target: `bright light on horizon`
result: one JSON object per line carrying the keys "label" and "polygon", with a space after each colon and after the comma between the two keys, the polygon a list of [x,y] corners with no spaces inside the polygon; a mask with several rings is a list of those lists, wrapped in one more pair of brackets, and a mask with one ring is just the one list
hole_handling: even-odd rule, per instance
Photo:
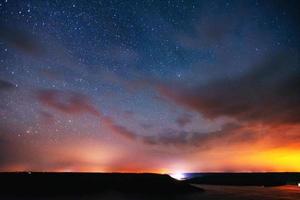
{"label": "bright light on horizon", "polygon": [[186,179],[186,175],[185,174],[180,172],[176,172],[176,173],[169,174],[171,177],[177,180],[182,180]]}

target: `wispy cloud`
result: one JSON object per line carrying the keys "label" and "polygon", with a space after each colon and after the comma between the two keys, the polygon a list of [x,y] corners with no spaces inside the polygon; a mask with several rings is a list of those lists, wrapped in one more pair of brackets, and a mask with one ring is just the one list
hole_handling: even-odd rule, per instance
{"label": "wispy cloud", "polygon": [[162,96],[177,104],[188,108],[198,112],[209,118],[216,118],[222,116],[231,117],[240,121],[249,122],[278,123],[300,123],[300,107],[297,105],[300,100],[300,76],[299,71],[296,70],[297,62],[296,58],[285,54],[271,56],[256,66],[253,66],[250,71],[241,76],[234,78],[229,78],[213,81],[205,85],[201,85],[191,88],[186,88],[179,86],[174,87],[164,84],[157,86],[157,89]]}
{"label": "wispy cloud", "polygon": [[0,80],[0,91],[3,90],[9,90],[17,87],[16,86],[16,85],[11,82],[4,80]]}
{"label": "wispy cloud", "polygon": [[44,105],[65,113],[70,114],[77,114],[88,113],[96,116],[99,117],[101,116],[100,112],[95,108],[87,97],[79,93],[75,92],[67,92],[56,90],[47,89],[43,90],[39,90],[37,93],[37,97],[42,104]]}

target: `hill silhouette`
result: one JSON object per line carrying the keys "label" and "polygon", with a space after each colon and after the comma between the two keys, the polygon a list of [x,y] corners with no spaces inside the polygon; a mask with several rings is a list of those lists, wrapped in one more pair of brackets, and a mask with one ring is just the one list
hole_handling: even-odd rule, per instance
{"label": "hill silhouette", "polygon": [[198,193],[204,190],[196,188],[184,182],[176,180],[167,175],[153,174],[108,173],[0,173],[0,179],[3,184],[1,188],[0,196],[19,196],[17,197],[34,196],[48,197],[59,196],[97,195],[100,194],[117,193],[121,195],[133,195],[151,197],[164,197],[168,196],[170,197],[185,194]]}

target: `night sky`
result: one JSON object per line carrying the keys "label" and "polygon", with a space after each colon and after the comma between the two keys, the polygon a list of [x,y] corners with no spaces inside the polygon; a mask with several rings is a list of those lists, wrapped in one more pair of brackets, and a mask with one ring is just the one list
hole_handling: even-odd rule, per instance
{"label": "night sky", "polygon": [[300,68],[299,63],[300,37],[300,7],[298,1],[196,1],[180,0],[116,1],[110,0],[70,1],[46,0],[42,1],[12,0],[0,0],[0,171],[47,171],[156,172],[162,173],[179,172],[224,171],[300,171]]}

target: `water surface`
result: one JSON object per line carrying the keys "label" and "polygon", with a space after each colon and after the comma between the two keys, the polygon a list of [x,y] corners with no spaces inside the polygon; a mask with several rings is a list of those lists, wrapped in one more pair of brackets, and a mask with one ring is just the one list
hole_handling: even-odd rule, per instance
{"label": "water surface", "polygon": [[200,199],[215,200],[300,200],[300,187],[293,185],[289,185],[274,187],[247,186],[222,186],[202,185],[196,185],[197,187],[201,187],[207,191],[200,195]]}

